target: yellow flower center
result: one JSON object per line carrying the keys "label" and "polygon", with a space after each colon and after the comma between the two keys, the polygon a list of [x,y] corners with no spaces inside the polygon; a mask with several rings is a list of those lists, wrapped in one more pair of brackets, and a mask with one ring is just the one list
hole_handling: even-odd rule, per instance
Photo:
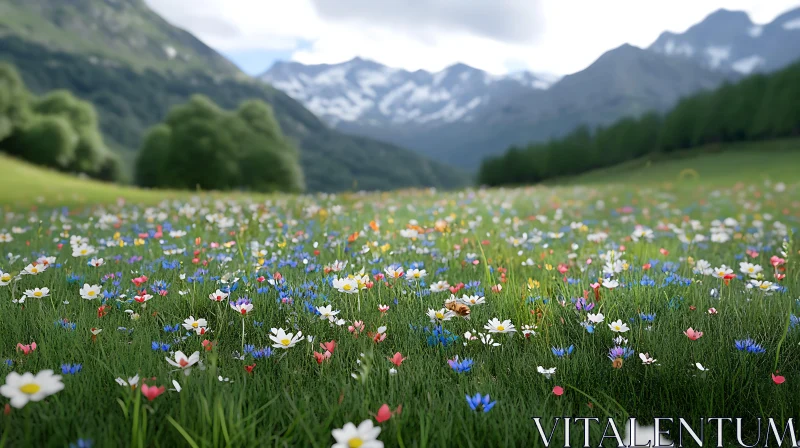
{"label": "yellow flower center", "polygon": [[344,290],[347,291],[351,290],[352,288],[353,287],[349,284],[345,284],[343,287]]}
{"label": "yellow flower center", "polygon": [[198,328],[199,324],[198,322],[194,322],[190,325],[194,328]]}
{"label": "yellow flower center", "polygon": [[95,291],[91,290],[87,292],[87,295],[92,296],[93,296],[97,293]]}
{"label": "yellow flower center", "polygon": [[34,294],[34,296],[39,297],[43,296],[41,291],[35,291]]}
{"label": "yellow flower center", "polygon": [[286,338],[285,338],[280,341],[283,346],[289,346],[291,341],[290,339]]}
{"label": "yellow flower center", "polygon": [[19,390],[23,393],[30,395],[34,394],[40,391],[41,387],[37,384],[33,383],[29,383],[20,387]]}
{"label": "yellow flower center", "polygon": [[504,331],[505,329],[506,328],[502,325],[498,325],[497,328],[498,331]]}
{"label": "yellow flower center", "polygon": [[440,312],[436,312],[435,315],[437,319],[443,319],[444,315],[444,314]]}
{"label": "yellow flower center", "polygon": [[80,253],[83,255],[84,255],[88,252],[87,251],[86,249],[82,249]]}
{"label": "yellow flower center", "polygon": [[760,286],[761,289],[768,289],[770,285],[762,284]]}
{"label": "yellow flower center", "polygon": [[361,438],[357,437],[353,438],[348,441],[348,447],[351,448],[358,448],[362,446],[364,442]]}
{"label": "yellow flower center", "polygon": [[34,267],[31,270],[32,273],[36,273],[38,272],[38,268]]}
{"label": "yellow flower center", "polygon": [[10,275],[6,274],[2,276],[2,281],[10,281],[11,278]]}

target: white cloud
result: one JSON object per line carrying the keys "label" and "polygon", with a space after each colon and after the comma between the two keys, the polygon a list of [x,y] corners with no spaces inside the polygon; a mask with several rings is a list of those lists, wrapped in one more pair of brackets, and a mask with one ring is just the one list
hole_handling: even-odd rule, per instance
{"label": "white cloud", "polygon": [[[496,0],[495,4],[502,6],[513,29],[504,31],[496,25],[505,17],[494,10],[485,24],[474,18],[489,14],[484,9],[459,6],[452,16],[443,15],[442,8],[426,10],[423,16],[412,14],[397,18],[402,23],[395,27],[390,19],[378,20],[375,7],[356,13],[337,12],[324,3],[321,9],[316,8],[314,2],[333,2],[339,0],[146,0],[151,7],[172,22],[189,30],[213,47],[224,52],[248,50],[294,50],[292,59],[305,63],[337,63],[359,56],[395,67],[436,71],[459,61],[497,74],[506,72],[510,66],[565,75],[585,68],[605,51],[625,43],[644,47],[653,42],[663,30],[682,32],[718,8],[747,11],[756,23],[766,23],[785,10],[799,5],[797,0],[754,1],[750,0],[674,0],[670,1],[640,0],[543,0],[529,3],[512,0]],[[354,8],[362,4],[381,4],[381,1],[349,0]],[[525,3],[531,4],[531,12],[519,9]],[[526,35],[526,26],[532,27],[530,36]],[[473,5],[469,2],[456,2],[460,5]],[[446,0],[439,0],[433,3],[446,4]],[[473,0],[478,4],[485,4],[484,0]],[[387,17],[400,14],[395,10]]]}

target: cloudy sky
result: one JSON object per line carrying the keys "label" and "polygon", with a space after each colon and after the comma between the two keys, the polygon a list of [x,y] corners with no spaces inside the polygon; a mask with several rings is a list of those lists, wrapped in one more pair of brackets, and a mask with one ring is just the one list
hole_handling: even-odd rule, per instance
{"label": "cloudy sky", "polygon": [[262,73],[276,60],[295,60],[307,64],[343,62],[357,56],[395,67],[436,71],[459,61],[496,74],[523,69],[558,74],[569,74],[585,68],[605,51],[625,43],[646,47],[664,30],[682,32],[718,8],[747,11],[755,23],[767,23],[786,10],[800,5],[800,0],[399,0],[146,0],[151,7],[172,23],[190,31],[211,46],[227,56],[250,74]]}

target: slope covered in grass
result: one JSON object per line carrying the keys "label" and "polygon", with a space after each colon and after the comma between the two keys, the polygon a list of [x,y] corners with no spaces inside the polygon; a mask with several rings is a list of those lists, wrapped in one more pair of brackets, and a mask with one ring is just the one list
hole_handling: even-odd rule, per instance
{"label": "slope covered in grass", "polygon": [[764,142],[753,142],[710,146],[700,149],[666,155],[654,154],[636,160],[611,167],[597,170],[578,176],[560,179],[555,184],[575,183],[586,184],[609,183],[646,184],[669,182],[694,183],[728,183],[740,181],[768,180],[779,181],[792,181],[797,178],[800,165],[800,139],[788,139]]}

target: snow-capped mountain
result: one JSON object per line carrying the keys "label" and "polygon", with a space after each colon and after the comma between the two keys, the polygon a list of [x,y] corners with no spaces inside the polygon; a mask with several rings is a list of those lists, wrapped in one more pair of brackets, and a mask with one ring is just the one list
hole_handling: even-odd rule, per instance
{"label": "snow-capped mountain", "polygon": [[782,68],[800,57],[800,7],[779,16],[769,24],[755,24],[745,12],[721,9],[713,13],[697,24],[680,34],[665,32],[648,48],[662,54],[692,59],[709,69],[746,75],[757,72],[766,72]]}
{"label": "snow-capped mountain", "polygon": [[361,126],[383,127],[410,124],[428,126],[472,120],[477,112],[491,103],[504,100],[522,92],[548,88],[559,79],[557,76],[520,72],[502,76],[496,76],[464,64],[456,64],[434,73],[422,70],[412,72],[385,66],[373,61],[356,58],[346,62],[337,64],[305,65],[295,62],[277,62],[259,78],[297,99],[324,120],[337,127],[347,127],[356,121]]}

